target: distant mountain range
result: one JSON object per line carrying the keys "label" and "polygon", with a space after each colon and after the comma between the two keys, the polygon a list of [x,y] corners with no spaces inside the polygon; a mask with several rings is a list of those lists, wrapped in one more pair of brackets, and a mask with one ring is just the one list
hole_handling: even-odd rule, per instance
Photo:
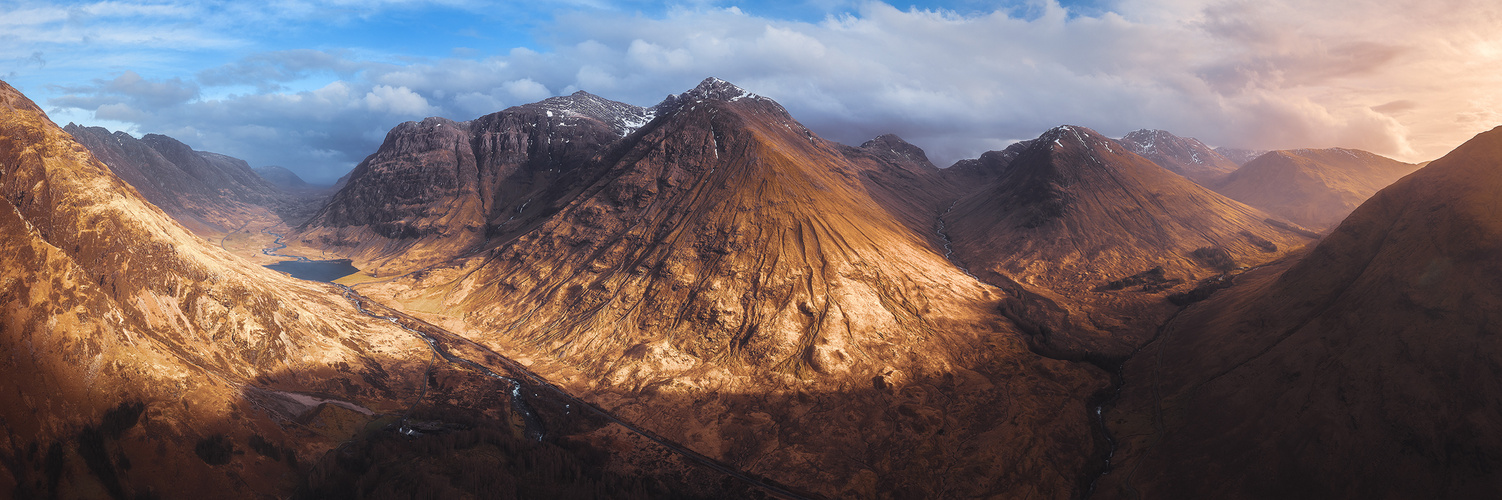
{"label": "distant mountain range", "polygon": [[[853,147],[824,140],[771,100],[712,77],[649,108],[578,92],[460,122],[436,117],[394,126],[380,146],[332,190],[311,189],[291,172],[197,151],[173,139],[54,124],[19,92],[0,83],[0,342],[9,357],[0,357],[0,485],[21,497],[373,496],[795,498],[1248,498],[1485,497],[1502,482],[1496,359],[1501,349],[1502,235],[1491,199],[1502,189],[1502,129],[1488,132],[1423,168],[1353,149],[1234,152],[1154,129],[1114,139],[1072,124],[941,169],[919,147],[887,134]],[[333,285],[296,280],[253,264],[232,250],[268,259],[294,255],[348,258],[361,270]],[[270,219],[278,246],[240,250],[201,238]]]}
{"label": "distant mountain range", "polygon": [[69,123],[63,129],[145,198],[197,233],[209,236],[232,232],[249,220],[260,218],[283,218],[297,225],[323,204],[326,193],[308,192],[305,184],[291,172],[275,167],[283,184],[268,181],[243,160],[215,153],[195,151],[181,142],[163,135],[149,134],[137,139],[125,132],[112,132],[100,127],[84,127]]}

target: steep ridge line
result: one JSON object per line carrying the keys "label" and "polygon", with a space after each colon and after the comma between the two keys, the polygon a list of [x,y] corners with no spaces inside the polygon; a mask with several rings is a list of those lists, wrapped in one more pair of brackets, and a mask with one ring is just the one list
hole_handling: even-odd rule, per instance
{"label": "steep ridge line", "polygon": [[[555,398],[585,409],[640,436],[656,443],[686,459],[786,499],[799,500],[823,498],[815,495],[797,492],[766,479],[751,475],[710,457],[701,454],[669,440],[649,430],[637,426],[592,403],[579,399],[518,363],[483,346],[435,325],[382,305],[360,294],[348,286],[336,284],[361,313],[391,322],[417,335],[427,343],[437,355],[453,363],[469,367],[489,377],[506,380],[513,383],[512,396],[513,405],[522,405],[524,419],[533,414],[522,398],[522,382],[499,374],[478,362],[452,354],[454,350],[466,350],[478,353],[485,361],[502,365],[507,372],[521,375],[536,387],[553,393]],[[378,308],[381,313],[374,312],[371,308]]]}

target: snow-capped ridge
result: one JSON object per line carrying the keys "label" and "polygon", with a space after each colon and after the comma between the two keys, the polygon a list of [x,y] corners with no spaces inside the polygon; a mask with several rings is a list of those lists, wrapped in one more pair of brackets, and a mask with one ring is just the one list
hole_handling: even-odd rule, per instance
{"label": "snow-capped ridge", "polygon": [[651,109],[659,116],[688,106],[690,110],[695,109],[696,105],[708,102],[734,102],[746,100],[768,103],[776,105],[775,101],[748,91],[727,81],[712,76],[704,80],[694,88],[680,94],[670,94],[660,103]]}
{"label": "snow-capped ridge", "polygon": [[581,90],[566,96],[556,96],[537,102],[516,107],[523,109],[531,109],[544,111],[548,117],[563,120],[582,118],[591,118],[608,124],[618,135],[625,136],[651,121],[655,116],[655,108],[645,108],[603,98]]}

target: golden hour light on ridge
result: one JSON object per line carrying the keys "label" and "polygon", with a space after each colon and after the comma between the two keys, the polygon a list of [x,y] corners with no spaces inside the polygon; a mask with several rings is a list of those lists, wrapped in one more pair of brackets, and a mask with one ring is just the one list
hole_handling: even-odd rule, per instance
{"label": "golden hour light on ridge", "polygon": [[0,6],[0,294],[0,497],[45,498],[1485,498],[1502,488],[1502,220],[1502,99],[1502,8],[1480,0],[1430,5],[1380,1],[1103,0],[859,2],[553,2],[296,0],[263,4],[209,0],[21,2]]}

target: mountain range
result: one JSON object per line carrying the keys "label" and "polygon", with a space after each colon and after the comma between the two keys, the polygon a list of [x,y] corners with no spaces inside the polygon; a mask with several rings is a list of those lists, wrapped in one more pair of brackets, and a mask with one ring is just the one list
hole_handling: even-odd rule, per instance
{"label": "mountain range", "polygon": [[[1221,151],[1162,130],[1141,130],[1116,140],[1071,124],[943,169],[895,134],[853,147],[822,139],[774,101],[712,77],[649,108],[578,92],[460,122],[437,117],[401,124],[333,190],[304,189],[291,177],[151,134],[142,138],[72,125],[64,132],[14,89],[0,86],[0,225],[5,234],[0,340],[6,347],[0,486],[23,496],[369,496],[876,497],[1215,498],[1415,496],[1470,497],[1496,488],[1495,320],[1498,258],[1494,194],[1502,131],[1488,132],[1423,168],[1355,150]],[[334,285],[298,280],[253,264],[294,256],[347,259],[360,270]]]}

